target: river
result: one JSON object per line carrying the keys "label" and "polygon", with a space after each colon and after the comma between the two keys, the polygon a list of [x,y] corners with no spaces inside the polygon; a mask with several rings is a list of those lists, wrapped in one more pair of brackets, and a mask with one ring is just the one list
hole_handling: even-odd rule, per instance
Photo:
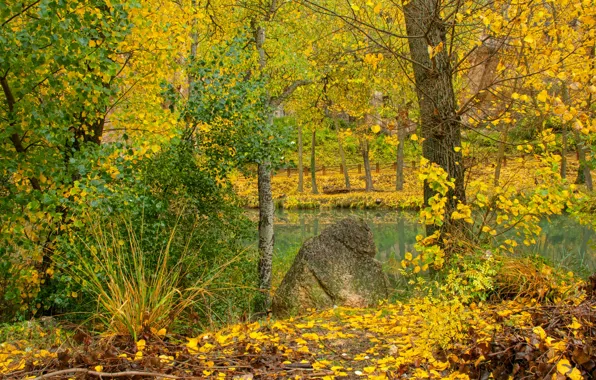
{"label": "river", "polygon": [[[326,226],[346,217],[361,217],[367,222],[372,231],[377,249],[377,259],[382,262],[388,272],[397,269],[406,252],[413,252],[417,234],[423,234],[423,227],[417,222],[417,213],[404,211],[352,210],[294,210],[290,211],[280,210],[276,211],[274,265],[274,285],[279,283],[304,241],[319,234]],[[542,233],[534,245],[527,247],[521,243],[516,249],[518,254],[538,254],[545,258],[550,265],[568,270],[582,276],[596,272],[596,233],[587,226],[581,225],[569,216],[562,215],[553,217],[541,223]]]}

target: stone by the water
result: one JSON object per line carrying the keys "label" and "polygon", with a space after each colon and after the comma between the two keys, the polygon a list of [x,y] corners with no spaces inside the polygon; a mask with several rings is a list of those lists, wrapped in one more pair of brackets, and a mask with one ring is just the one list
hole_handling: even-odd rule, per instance
{"label": "stone by the water", "polygon": [[362,219],[347,218],[325,229],[320,235],[310,239],[304,243],[278,289],[273,299],[272,308],[274,315],[281,317],[298,314],[309,308],[323,309],[335,306],[362,307],[371,306],[388,297],[388,283],[380,263],[374,258],[376,251],[371,230]]}

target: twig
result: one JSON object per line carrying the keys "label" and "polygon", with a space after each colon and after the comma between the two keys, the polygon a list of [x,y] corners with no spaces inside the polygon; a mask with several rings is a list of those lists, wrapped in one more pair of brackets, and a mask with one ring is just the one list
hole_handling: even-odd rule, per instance
{"label": "twig", "polygon": [[181,379],[181,377],[153,372],[135,371],[114,372],[114,373],[95,371],[83,368],[70,368],[72,369],[67,369],[48,373],[37,377],[32,380],[38,380],[45,379],[66,374],[79,373],[84,373],[90,375],[101,377],[114,377],[137,376],[147,376],[167,378],[174,379]]}

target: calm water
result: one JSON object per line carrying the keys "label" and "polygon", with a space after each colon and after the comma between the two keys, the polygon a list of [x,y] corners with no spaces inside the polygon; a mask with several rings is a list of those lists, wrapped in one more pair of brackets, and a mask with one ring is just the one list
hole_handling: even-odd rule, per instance
{"label": "calm water", "polygon": [[[398,266],[406,251],[414,252],[415,235],[424,233],[422,226],[417,223],[417,214],[410,212],[351,210],[336,210],[314,211],[309,210],[289,211],[280,210],[276,214],[276,219],[274,263],[275,281],[280,281],[304,241],[319,234],[325,227],[348,216],[360,217],[366,220],[372,231],[377,249],[377,259],[381,261],[388,271]],[[596,233],[586,226],[581,225],[569,217],[559,216],[541,224],[542,234],[535,245],[527,247],[520,243],[517,248],[521,251],[529,253],[538,253],[544,257],[553,265],[573,271],[583,276],[596,272]]]}

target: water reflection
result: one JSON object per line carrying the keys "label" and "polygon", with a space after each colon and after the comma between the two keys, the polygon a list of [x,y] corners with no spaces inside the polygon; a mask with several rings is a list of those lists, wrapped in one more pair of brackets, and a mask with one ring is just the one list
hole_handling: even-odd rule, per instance
{"label": "water reflection", "polygon": [[[309,238],[318,235],[322,229],[338,220],[349,216],[360,217],[366,220],[373,233],[377,251],[377,259],[389,266],[397,265],[404,257],[406,252],[413,252],[417,234],[423,234],[423,227],[417,223],[417,214],[409,212],[354,210],[327,210],[321,211],[305,210],[291,211],[279,210],[276,215],[275,255],[274,264],[282,274],[288,268],[303,242]],[[543,232],[535,245],[526,248],[522,243],[523,239],[519,238],[519,251],[534,253],[539,253],[551,263],[582,275],[596,272],[596,234],[590,229],[565,216],[557,216],[541,222]]]}

